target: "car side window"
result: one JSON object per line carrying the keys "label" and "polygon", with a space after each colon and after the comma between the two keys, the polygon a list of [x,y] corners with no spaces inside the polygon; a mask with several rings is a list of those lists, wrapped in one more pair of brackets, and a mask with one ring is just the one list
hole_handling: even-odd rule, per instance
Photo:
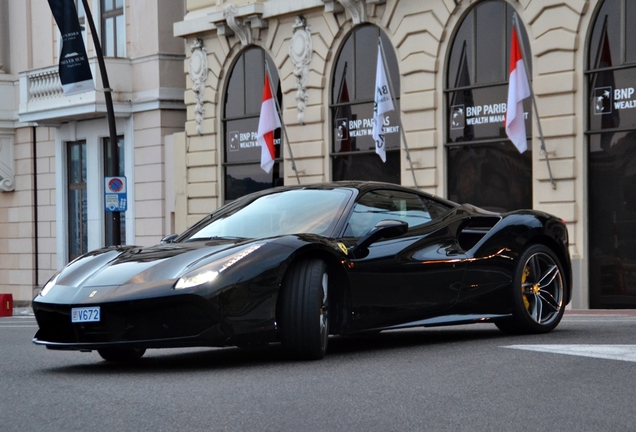
{"label": "car side window", "polygon": [[344,237],[360,237],[366,234],[380,221],[389,219],[407,222],[410,228],[427,223],[439,215],[440,211],[436,206],[434,202],[423,199],[417,194],[400,191],[386,190],[377,190],[365,193],[354,206]]}

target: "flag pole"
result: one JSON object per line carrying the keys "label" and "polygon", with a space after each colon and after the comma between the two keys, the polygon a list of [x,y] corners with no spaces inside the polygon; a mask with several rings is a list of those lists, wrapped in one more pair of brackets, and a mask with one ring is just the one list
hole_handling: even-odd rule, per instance
{"label": "flag pole", "polygon": [[[409,163],[410,168],[415,188],[419,189],[413,167],[408,146],[404,129],[401,117],[401,107],[398,113],[398,121],[405,150],[406,158]],[[379,39],[380,53],[382,60],[384,69],[387,75],[387,78],[390,89],[391,94],[391,98],[395,100],[395,94],[390,73],[389,69],[386,62],[385,53],[381,37]]]}
{"label": "flag pole", "polygon": [[285,125],[282,114],[280,105],[278,101],[277,94],[272,90],[273,86],[272,80],[267,61],[265,59],[265,66],[266,74],[268,78],[268,83],[273,96],[281,123],[281,128],[287,144],[291,161],[292,170],[294,171],[297,181],[299,185],[301,184],[294,157],[292,151],[290,143]]}
{"label": "flag pole", "polygon": [[550,181],[553,190],[556,190],[556,183],[552,175],[549,157],[545,144],[545,139],[543,134],[534,91],[532,84],[530,81],[531,77],[531,73],[529,67],[529,59],[526,52],[524,43],[519,30],[520,26],[516,12],[513,12],[513,28],[515,29],[524,61],[524,66],[526,73],[526,77],[528,81],[528,85],[530,92],[536,120],[541,141],[541,154],[545,156]]}

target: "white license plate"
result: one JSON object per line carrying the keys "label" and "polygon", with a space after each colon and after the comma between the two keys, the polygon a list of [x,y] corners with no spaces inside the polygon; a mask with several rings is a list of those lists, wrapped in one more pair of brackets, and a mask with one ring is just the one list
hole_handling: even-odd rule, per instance
{"label": "white license plate", "polygon": [[98,306],[96,307],[72,308],[71,315],[72,323],[91,322],[99,322],[101,314],[100,313],[100,307]]}

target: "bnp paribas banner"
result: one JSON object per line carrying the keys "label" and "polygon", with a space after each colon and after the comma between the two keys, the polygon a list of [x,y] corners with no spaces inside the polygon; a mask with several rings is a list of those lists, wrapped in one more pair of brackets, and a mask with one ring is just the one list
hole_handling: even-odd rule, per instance
{"label": "bnp paribas banner", "polygon": [[80,26],[77,12],[74,0],[48,0],[51,9],[55,20],[60,31],[62,39],[62,45],[59,64],[59,72],[64,94],[69,95],[94,90],[94,85]]}

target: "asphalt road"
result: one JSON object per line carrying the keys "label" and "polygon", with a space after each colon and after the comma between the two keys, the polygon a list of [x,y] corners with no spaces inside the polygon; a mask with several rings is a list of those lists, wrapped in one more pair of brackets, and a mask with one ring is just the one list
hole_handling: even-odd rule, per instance
{"label": "asphalt road", "polygon": [[0,317],[0,429],[4,431],[425,431],[635,431],[636,423],[636,310],[631,313],[569,314],[552,334],[537,336],[513,337],[503,335],[491,324],[384,332],[374,336],[329,339],[329,354],[324,360],[313,362],[293,362],[283,359],[278,346],[254,351],[226,349],[152,350],[135,366],[106,364],[96,353],[58,352],[32,345],[31,338],[37,328],[33,317]]}

